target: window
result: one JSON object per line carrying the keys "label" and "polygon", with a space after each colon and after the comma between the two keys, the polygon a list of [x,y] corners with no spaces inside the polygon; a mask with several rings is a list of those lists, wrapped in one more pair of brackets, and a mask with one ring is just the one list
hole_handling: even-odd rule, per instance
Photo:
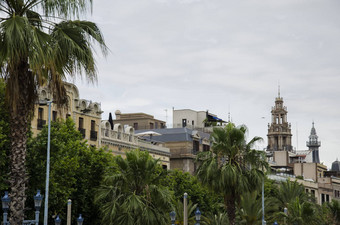
{"label": "window", "polygon": [[152,123],[150,123],[150,129],[154,129],[154,124]]}
{"label": "window", "polygon": [[166,170],[167,170],[167,165],[162,165],[162,168]]}
{"label": "window", "polygon": [[79,126],[77,127],[82,128],[83,128],[84,124],[84,119],[81,117],[79,117]]}
{"label": "window", "polygon": [[205,152],[210,150],[210,146],[209,145],[205,145],[204,143],[203,148],[204,153]]}
{"label": "window", "polygon": [[195,140],[193,142],[193,154],[197,154],[199,151],[199,141]]}
{"label": "window", "polygon": [[91,127],[90,136],[90,140],[95,141],[97,140],[97,131],[95,131],[95,124],[96,124],[94,120],[91,120]]}
{"label": "window", "polygon": [[138,130],[138,123],[134,123],[133,126],[135,130]]}
{"label": "window", "polygon": [[186,127],[187,125],[187,120],[186,119],[182,119],[182,127]]}
{"label": "window", "polygon": [[43,110],[44,112],[43,108],[40,108],[39,106],[38,111],[38,119],[43,119]]}
{"label": "window", "polygon": [[38,114],[37,125],[37,129],[40,130],[41,130],[46,123],[46,120],[43,120],[44,109],[40,107],[38,109]]}
{"label": "window", "polygon": [[194,120],[192,120],[192,126],[194,126]]}
{"label": "window", "polygon": [[315,196],[315,190],[311,190],[312,196]]}
{"label": "window", "polygon": [[53,111],[52,114],[52,121],[56,121],[57,119],[57,111]]}
{"label": "window", "polygon": [[158,122],[155,122],[155,129],[158,129]]}

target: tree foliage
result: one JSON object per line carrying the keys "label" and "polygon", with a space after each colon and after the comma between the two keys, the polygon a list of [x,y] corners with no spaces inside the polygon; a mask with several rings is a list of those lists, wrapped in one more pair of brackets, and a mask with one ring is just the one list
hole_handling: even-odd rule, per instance
{"label": "tree foliage", "polygon": [[19,224],[24,218],[24,213],[26,196],[25,191],[27,183],[25,163],[26,155],[27,134],[29,130],[29,124],[38,95],[37,90],[43,85],[47,85],[53,95],[53,100],[60,106],[66,103],[66,92],[64,86],[67,75],[73,76],[85,74],[88,79],[92,81],[96,79],[96,70],[92,43],[98,43],[105,54],[106,46],[102,35],[96,24],[89,21],[79,20],[81,15],[86,15],[88,9],[92,4],[92,0],[0,0],[0,77],[6,81],[6,100],[9,106],[11,147],[10,162],[10,184],[11,188],[10,195],[12,199],[10,206],[10,224]]}
{"label": "tree foliage", "polygon": [[257,137],[252,138],[247,144],[246,139],[247,128],[243,126],[236,127],[233,123],[230,123],[223,128],[214,128],[211,135],[212,147],[212,151],[208,152],[204,152],[199,155],[198,160],[200,164],[197,175],[200,180],[214,191],[223,195],[225,207],[228,213],[230,224],[235,224],[236,206],[240,201],[242,193],[254,191],[259,188],[264,178],[264,171],[268,166],[263,153],[252,149],[253,145],[262,138]]}
{"label": "tree foliage", "polygon": [[[98,208],[94,203],[94,197],[96,188],[100,185],[106,172],[113,167],[113,156],[101,149],[97,149],[93,147],[89,147],[75,127],[74,123],[70,118],[65,121],[53,122],[51,126],[50,159],[50,177],[49,200],[49,224],[54,224],[52,217],[57,214],[66,220],[66,208],[68,199],[72,199],[72,208],[73,222],[79,213],[82,213],[88,224],[99,224],[99,213]],[[43,194],[45,189],[46,165],[47,127],[46,125],[36,138],[32,138],[28,144],[27,166],[29,175],[28,206],[32,206],[34,204],[31,197],[35,194],[37,189],[41,189]]]}
{"label": "tree foliage", "polygon": [[158,160],[155,160],[146,152],[136,150],[126,153],[126,160],[119,156],[114,159],[117,166],[117,172],[106,177],[104,182],[97,191],[96,201],[100,207],[102,219],[102,224],[112,225],[114,224],[137,225],[164,225],[169,223],[169,213],[171,210],[172,195],[168,189],[160,184],[160,180],[166,176],[166,171],[160,165]]}

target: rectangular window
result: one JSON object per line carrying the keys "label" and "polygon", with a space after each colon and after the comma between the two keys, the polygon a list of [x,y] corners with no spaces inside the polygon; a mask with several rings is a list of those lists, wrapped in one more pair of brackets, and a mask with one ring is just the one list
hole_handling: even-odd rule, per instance
{"label": "rectangular window", "polygon": [[56,121],[57,119],[57,111],[52,111],[52,121]]}
{"label": "rectangular window", "polygon": [[84,119],[81,117],[79,117],[79,126],[77,127],[81,128],[84,128]]}
{"label": "rectangular window", "polygon": [[134,123],[133,126],[135,130],[138,130],[138,123]]}
{"label": "rectangular window", "polygon": [[312,196],[316,197],[315,196],[315,190],[311,190]]}
{"label": "rectangular window", "polygon": [[186,127],[187,125],[187,120],[186,119],[182,119],[182,127]]}
{"label": "rectangular window", "polygon": [[152,123],[150,123],[150,129],[154,129],[154,124]]}
{"label": "rectangular window", "polygon": [[39,106],[38,111],[38,119],[43,119],[43,108],[40,108]]}
{"label": "rectangular window", "polygon": [[210,150],[210,146],[208,145],[203,145],[203,151],[205,152]]}
{"label": "rectangular window", "polygon": [[155,122],[155,129],[158,129],[158,122]]}
{"label": "rectangular window", "polygon": [[91,130],[93,130],[94,132],[95,128],[95,121],[93,120],[91,120]]}
{"label": "rectangular window", "polygon": [[194,140],[193,143],[193,154],[197,154],[199,151],[199,141]]}

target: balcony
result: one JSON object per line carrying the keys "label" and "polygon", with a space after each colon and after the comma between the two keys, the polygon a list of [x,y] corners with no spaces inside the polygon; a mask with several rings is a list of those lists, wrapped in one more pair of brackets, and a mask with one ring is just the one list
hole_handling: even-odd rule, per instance
{"label": "balcony", "polygon": [[40,130],[42,129],[45,124],[46,126],[46,120],[38,119],[37,120],[37,129]]}
{"label": "balcony", "polygon": [[92,141],[96,141],[97,139],[97,131],[91,130],[90,133],[90,140]]}
{"label": "balcony", "polygon": [[83,138],[85,138],[86,133],[86,129],[80,128],[78,128],[78,130],[82,135]]}

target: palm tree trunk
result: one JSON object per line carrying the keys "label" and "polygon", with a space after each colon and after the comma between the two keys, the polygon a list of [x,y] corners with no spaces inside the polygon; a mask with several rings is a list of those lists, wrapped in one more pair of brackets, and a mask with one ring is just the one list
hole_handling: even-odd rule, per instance
{"label": "palm tree trunk", "polygon": [[18,99],[14,107],[10,111],[10,117],[11,121],[10,126],[11,148],[10,161],[10,176],[9,180],[11,188],[10,194],[11,198],[10,209],[10,224],[17,225],[21,224],[24,219],[24,213],[26,196],[25,192],[27,180],[26,167],[25,168],[26,152],[26,145],[28,137],[27,136],[29,129],[29,121],[34,105],[32,102],[32,96],[29,92],[29,85],[32,85],[32,78],[28,72],[22,73],[26,75],[17,76],[17,84],[19,88],[19,92]]}
{"label": "palm tree trunk", "polygon": [[229,222],[230,225],[234,225],[235,223],[236,213],[235,200],[236,200],[234,196],[224,196],[224,203],[228,214]]}

